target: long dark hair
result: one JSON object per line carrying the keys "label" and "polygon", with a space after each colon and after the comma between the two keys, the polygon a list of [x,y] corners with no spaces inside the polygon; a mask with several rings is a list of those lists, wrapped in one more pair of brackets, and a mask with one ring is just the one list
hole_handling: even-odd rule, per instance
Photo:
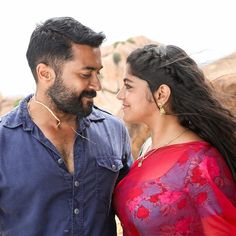
{"label": "long dark hair", "polygon": [[216,97],[213,89],[209,82],[205,79],[203,73],[194,60],[187,55],[185,51],[173,45],[161,46],[151,44],[135,50],[127,57],[127,62],[130,66],[131,73],[139,78],[147,81],[152,92],[152,93],[158,89],[161,84],[165,84],[169,86],[171,90],[170,104],[171,115],[176,115],[178,118],[181,125],[196,133],[200,137],[211,144],[216,147],[225,159],[236,182],[236,119],[219,101]]}

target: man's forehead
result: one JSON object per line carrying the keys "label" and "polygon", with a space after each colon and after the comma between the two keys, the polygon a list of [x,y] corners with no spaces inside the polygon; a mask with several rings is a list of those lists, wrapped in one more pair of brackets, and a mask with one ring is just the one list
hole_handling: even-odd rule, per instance
{"label": "man's forehead", "polygon": [[102,69],[103,66],[102,65],[100,48],[94,48],[87,45],[82,45],[76,44],[78,45],[73,45],[72,49],[73,51],[73,61],[79,64],[81,68],[81,69],[88,70],[98,70]]}

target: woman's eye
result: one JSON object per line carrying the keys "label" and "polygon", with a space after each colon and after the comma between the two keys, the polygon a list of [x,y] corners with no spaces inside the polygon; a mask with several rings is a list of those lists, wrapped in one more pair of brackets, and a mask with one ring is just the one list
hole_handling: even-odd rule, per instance
{"label": "woman's eye", "polygon": [[128,84],[124,84],[125,88],[127,89],[131,89],[132,87]]}

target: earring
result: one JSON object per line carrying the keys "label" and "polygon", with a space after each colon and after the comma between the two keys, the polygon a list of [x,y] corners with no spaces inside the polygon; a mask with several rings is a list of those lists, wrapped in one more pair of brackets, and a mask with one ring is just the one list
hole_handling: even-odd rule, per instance
{"label": "earring", "polygon": [[160,113],[160,115],[165,115],[166,113],[166,112],[162,104],[159,103],[158,106]]}

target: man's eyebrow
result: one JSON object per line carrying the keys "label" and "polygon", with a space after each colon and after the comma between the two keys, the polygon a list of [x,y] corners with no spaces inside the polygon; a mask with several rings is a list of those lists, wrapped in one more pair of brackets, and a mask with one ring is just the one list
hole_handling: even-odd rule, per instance
{"label": "man's eyebrow", "polygon": [[96,70],[100,70],[104,67],[102,66],[99,68],[90,66],[86,66],[86,67],[81,68],[84,70],[91,70],[92,71]]}

